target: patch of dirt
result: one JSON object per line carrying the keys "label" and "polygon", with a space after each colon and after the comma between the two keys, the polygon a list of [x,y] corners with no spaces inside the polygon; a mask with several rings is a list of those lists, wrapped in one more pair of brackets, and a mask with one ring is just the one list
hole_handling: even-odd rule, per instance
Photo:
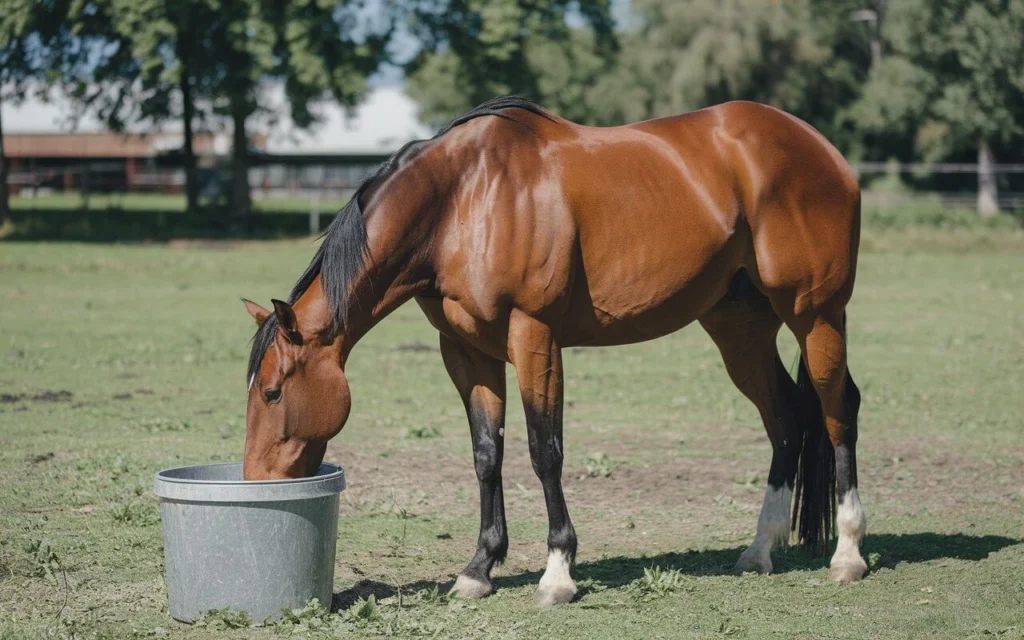
{"label": "patch of dirt", "polygon": [[[18,404],[12,410],[16,412],[22,412],[30,410],[26,402],[52,403],[63,402],[69,402],[73,397],[72,392],[64,390],[55,391],[53,390],[48,390],[32,395],[23,393],[19,394],[0,393],[0,405],[9,404]],[[1,406],[0,412],[6,411]]]}
{"label": "patch of dirt", "polygon": [[29,396],[26,394],[0,394],[0,403],[12,403],[27,399],[36,402],[65,402],[70,401],[73,397],[73,393],[66,390],[52,391],[54,390],[47,390],[40,393]]}
{"label": "patch of dirt", "polygon": [[[478,486],[471,456],[436,447],[389,449],[341,447],[331,444],[326,459],[342,462],[351,481],[343,494],[343,509],[385,509],[393,503],[411,513],[443,513],[462,516],[478,513]],[[717,509],[715,498],[736,488],[735,479],[745,470],[737,459],[723,458],[680,458],[646,464],[626,464],[616,467],[609,477],[589,477],[585,466],[567,460],[563,472],[563,488],[571,510],[598,511],[603,517],[624,520],[628,515],[648,511],[662,512],[684,507],[690,513],[698,504]],[[519,516],[544,517],[546,513],[542,487],[533,470],[526,441],[510,437],[506,442],[502,472],[506,508]],[[611,446],[604,449],[613,459],[621,458],[627,445],[621,448]],[[759,488],[751,494],[751,506],[759,506],[762,494]],[[761,472],[766,475],[770,456],[765,450]]]}
{"label": "patch of dirt", "polygon": [[180,239],[175,239],[168,242],[167,247],[175,249],[204,249],[227,250],[234,250],[240,247],[241,243],[235,241],[225,240]]}
{"label": "patch of dirt", "polygon": [[55,452],[47,452],[45,453],[39,454],[31,457],[31,463],[37,464],[51,460],[55,457]]}
{"label": "patch of dirt", "polygon": [[[649,430],[627,439],[620,430],[565,436],[568,455],[563,472],[563,489],[579,537],[581,558],[593,558],[608,550],[627,547],[640,554],[687,550],[710,544],[718,548],[741,549],[752,541],[771,455],[763,432],[734,426],[687,426],[685,445],[677,446],[679,433]],[[952,527],[967,526],[972,519],[1015,508],[1024,484],[1024,450],[1009,452],[1021,465],[991,462],[963,454],[952,442],[863,438],[858,476],[869,521],[910,516],[924,512],[946,519]],[[350,482],[342,497],[342,513],[404,514],[415,518],[476,518],[479,512],[478,486],[469,449],[443,442],[397,447],[383,439],[379,444],[361,443],[359,447],[330,445],[327,459],[344,463]],[[543,491],[533,469],[524,437],[507,437],[502,472],[506,511],[510,520],[547,523]],[[546,553],[544,538],[513,539],[506,565],[496,575],[511,575],[536,569]],[[474,539],[441,531],[435,537],[439,558],[458,556],[455,566],[462,562],[460,549],[471,555]],[[614,461],[623,461],[606,477],[589,477],[581,452],[597,446]],[[450,561],[438,560],[439,577],[458,570]],[[972,491],[949,491],[952,478]],[[722,562],[733,563],[731,551]]]}
{"label": "patch of dirt", "polygon": [[399,352],[419,353],[434,352],[439,351],[439,348],[427,344],[420,341],[414,341],[412,342],[400,343],[393,347],[392,350]]}
{"label": "patch of dirt", "polygon": [[72,392],[64,390],[58,391],[44,391],[43,393],[32,396],[31,399],[36,402],[66,402],[71,400],[73,396]]}
{"label": "patch of dirt", "polygon": [[116,400],[131,400],[134,396],[130,393],[120,393],[112,395],[112,398]]}
{"label": "patch of dirt", "polygon": [[[945,513],[956,519],[963,513],[976,513],[981,504],[1010,507],[1015,493],[1024,491],[1024,450],[1005,450],[1003,454],[1017,458],[1020,464],[997,464],[984,458],[976,459],[966,456],[960,448],[943,437],[929,439],[899,440],[880,440],[871,444],[871,451],[877,456],[866,461],[859,460],[858,478],[862,494],[866,493],[877,506],[889,515],[909,515],[922,512]],[[968,491],[955,490],[957,486],[972,488]]]}

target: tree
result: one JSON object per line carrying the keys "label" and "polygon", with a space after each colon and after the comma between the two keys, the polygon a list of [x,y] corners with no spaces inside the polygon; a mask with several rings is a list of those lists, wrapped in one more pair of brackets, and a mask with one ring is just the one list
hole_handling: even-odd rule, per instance
{"label": "tree", "polygon": [[[192,149],[193,100],[188,89],[188,75],[178,54],[178,33],[189,33],[190,25],[185,20],[198,8],[210,9],[203,0],[181,0],[172,3],[161,0],[72,0],[69,20],[74,33],[75,45],[90,52],[89,63],[62,77],[60,83],[65,93],[79,102],[79,112],[90,110],[112,130],[121,131],[130,123],[144,122],[148,126],[157,126],[166,120],[182,118],[184,127],[184,163],[186,174],[185,190],[188,211],[194,212],[198,205],[194,155]],[[180,104],[176,90],[183,88]]]}
{"label": "tree", "polygon": [[247,122],[260,109],[261,93],[269,82],[282,82],[293,121],[302,128],[316,121],[312,105],[328,96],[350,106],[366,91],[365,78],[377,68],[391,33],[390,15],[368,16],[363,1],[307,0],[285,3],[269,0],[78,0],[76,18],[82,33],[100,33],[103,24],[108,26],[105,45],[90,75],[77,80],[78,97],[117,129],[128,119],[147,119],[155,123],[171,118],[182,118],[184,137],[183,154],[189,210],[197,206],[196,158],[193,148],[193,127],[196,117],[225,116],[233,125],[231,211],[243,226],[251,208],[248,174],[250,159]]}
{"label": "tree", "polygon": [[587,5],[594,18],[587,21],[550,11],[551,25],[541,22],[513,0],[476,7],[475,2],[443,3],[446,19],[419,18],[444,36],[410,65],[408,90],[421,104],[421,116],[435,124],[491,95],[513,91],[532,95],[570,119],[589,124],[612,125],[686,111],[733,99],[745,98],[770,103],[805,117],[842,145],[850,146],[857,136],[836,114],[855,98],[872,60],[867,33],[849,20],[849,14],[860,6],[859,0],[802,0],[771,4],[758,0],[634,0],[632,19],[613,34],[606,2]]}
{"label": "tree", "polygon": [[[66,17],[68,13],[68,3],[61,0],[8,0],[0,17],[0,102],[16,103],[24,99],[27,92],[33,88],[37,90],[56,73],[67,68],[76,57],[78,51],[70,45],[70,33],[66,27]],[[0,120],[0,225],[9,217],[9,168],[3,145],[3,124]]]}
{"label": "tree", "polygon": [[611,73],[594,87],[606,112],[600,119],[623,121],[674,114],[737,99],[749,99],[773,105],[803,117],[839,143],[849,137],[836,117],[842,106],[857,95],[858,87],[869,66],[870,54],[866,47],[862,53],[855,43],[864,36],[856,33],[847,18],[852,2],[845,0],[830,3],[796,0],[789,2],[771,3],[755,0],[636,0],[633,5],[637,25],[622,37],[622,51]]}
{"label": "tree", "polygon": [[[182,162],[185,173],[186,209],[191,213],[198,209],[198,181],[193,129],[197,114],[197,97],[209,99],[209,95],[196,95],[195,80],[204,76],[209,65],[202,53],[201,41],[206,34],[206,26],[216,19],[216,5],[204,0],[178,0],[172,3],[161,0],[96,0],[87,5],[94,21],[96,12],[102,12],[111,30],[107,37],[118,46],[96,65],[90,80],[99,79],[98,97],[109,102],[131,105],[134,118],[148,120],[154,124],[171,119],[181,119],[183,133]],[[104,109],[109,124],[117,129],[125,115],[116,109]]]}
{"label": "tree", "polygon": [[912,137],[915,156],[937,161],[973,149],[978,163],[978,212],[984,216],[998,213],[998,189],[994,168],[994,149],[1019,143],[1024,135],[1024,70],[1019,62],[1024,58],[1024,0],[910,0],[891,4],[882,34],[887,52],[876,74],[871,76],[860,99],[849,110],[855,126],[869,135]]}
{"label": "tree", "polygon": [[935,120],[946,127],[949,135],[939,138],[942,147],[951,151],[966,148],[976,148],[978,165],[978,211],[983,217],[998,213],[997,184],[993,170],[995,145],[1020,138],[1024,131],[1024,40],[1024,0],[985,0],[978,2],[963,0],[944,0],[939,2],[919,3],[912,21],[910,45],[919,58],[921,65],[931,70],[937,81],[936,98],[930,110]]}
{"label": "tree", "polygon": [[[607,66],[616,45],[609,0],[582,0],[576,3],[563,0],[440,0],[436,2],[415,2],[409,9],[413,31],[423,43],[421,50],[406,66],[408,73],[407,91],[420,104],[420,118],[435,126],[495,95],[520,94],[539,100],[565,114],[586,120],[585,88],[595,83]],[[580,25],[573,29],[569,21]]]}
{"label": "tree", "polygon": [[307,0],[283,3],[269,0],[220,0],[219,16],[211,25],[203,54],[216,62],[209,82],[215,91],[214,108],[229,117],[233,125],[232,202],[235,215],[243,221],[251,209],[248,179],[249,158],[246,122],[259,109],[260,91],[265,82],[272,79],[282,80],[293,121],[300,127],[312,125],[316,119],[313,107],[317,101],[328,95],[344,105],[353,106],[366,90],[366,78],[377,69],[390,39],[393,21],[390,15],[379,14],[366,20],[364,3],[326,0]]}

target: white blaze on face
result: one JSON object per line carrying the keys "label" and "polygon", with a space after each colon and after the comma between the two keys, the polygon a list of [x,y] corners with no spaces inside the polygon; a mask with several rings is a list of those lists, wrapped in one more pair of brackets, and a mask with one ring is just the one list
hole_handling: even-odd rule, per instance
{"label": "white blaze on face", "polygon": [[740,572],[755,571],[762,573],[770,573],[772,569],[770,554],[773,549],[788,545],[790,529],[790,512],[792,492],[788,485],[777,488],[768,485],[759,517],[755,539],[749,548],[742,553],[736,567]]}

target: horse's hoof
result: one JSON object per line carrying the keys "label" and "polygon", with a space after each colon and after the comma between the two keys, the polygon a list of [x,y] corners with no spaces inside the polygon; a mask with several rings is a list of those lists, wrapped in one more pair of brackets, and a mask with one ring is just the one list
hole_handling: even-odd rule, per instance
{"label": "horse's hoof", "polygon": [[830,567],[828,572],[829,578],[839,583],[844,584],[860,581],[866,572],[867,568],[865,561],[860,557],[855,561],[846,561],[839,563],[833,563]]}
{"label": "horse's hoof", "polygon": [[760,574],[770,574],[773,568],[770,556],[764,555],[756,551],[751,553],[752,549],[746,549],[741,555],[733,569],[734,575],[741,575],[748,572],[754,572]]}
{"label": "horse's hoof", "polygon": [[545,607],[558,604],[563,604],[571,602],[574,598],[577,592],[575,588],[564,586],[553,586],[547,587],[541,586],[538,591],[535,598],[535,605],[539,607]]}
{"label": "horse's hoof", "polygon": [[493,588],[490,582],[464,575],[459,575],[454,585],[450,591],[450,595],[467,599],[478,599],[486,597],[493,593]]}

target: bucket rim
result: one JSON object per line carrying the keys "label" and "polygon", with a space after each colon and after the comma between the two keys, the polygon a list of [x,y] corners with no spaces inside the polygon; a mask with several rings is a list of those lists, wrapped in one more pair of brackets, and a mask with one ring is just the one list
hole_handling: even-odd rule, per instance
{"label": "bucket rim", "polygon": [[188,465],[170,468],[156,472],[155,479],[160,482],[166,482],[195,485],[232,486],[256,486],[293,485],[334,480],[344,476],[344,470],[342,466],[326,462],[321,464],[315,475],[303,478],[276,479],[266,480],[217,480],[176,477],[168,474],[190,470],[241,466],[241,463],[217,463],[194,465]]}
{"label": "bucket rim", "polygon": [[[238,479],[225,479],[195,478],[205,470],[232,468],[240,478],[241,463],[215,463],[200,465],[191,465],[161,470],[154,474],[154,493],[163,500],[206,502],[268,502],[298,500],[322,497],[339,494],[346,487],[346,479],[343,467],[332,463],[322,463],[316,475],[304,478],[249,481]],[[215,478],[223,474],[209,473]]]}

